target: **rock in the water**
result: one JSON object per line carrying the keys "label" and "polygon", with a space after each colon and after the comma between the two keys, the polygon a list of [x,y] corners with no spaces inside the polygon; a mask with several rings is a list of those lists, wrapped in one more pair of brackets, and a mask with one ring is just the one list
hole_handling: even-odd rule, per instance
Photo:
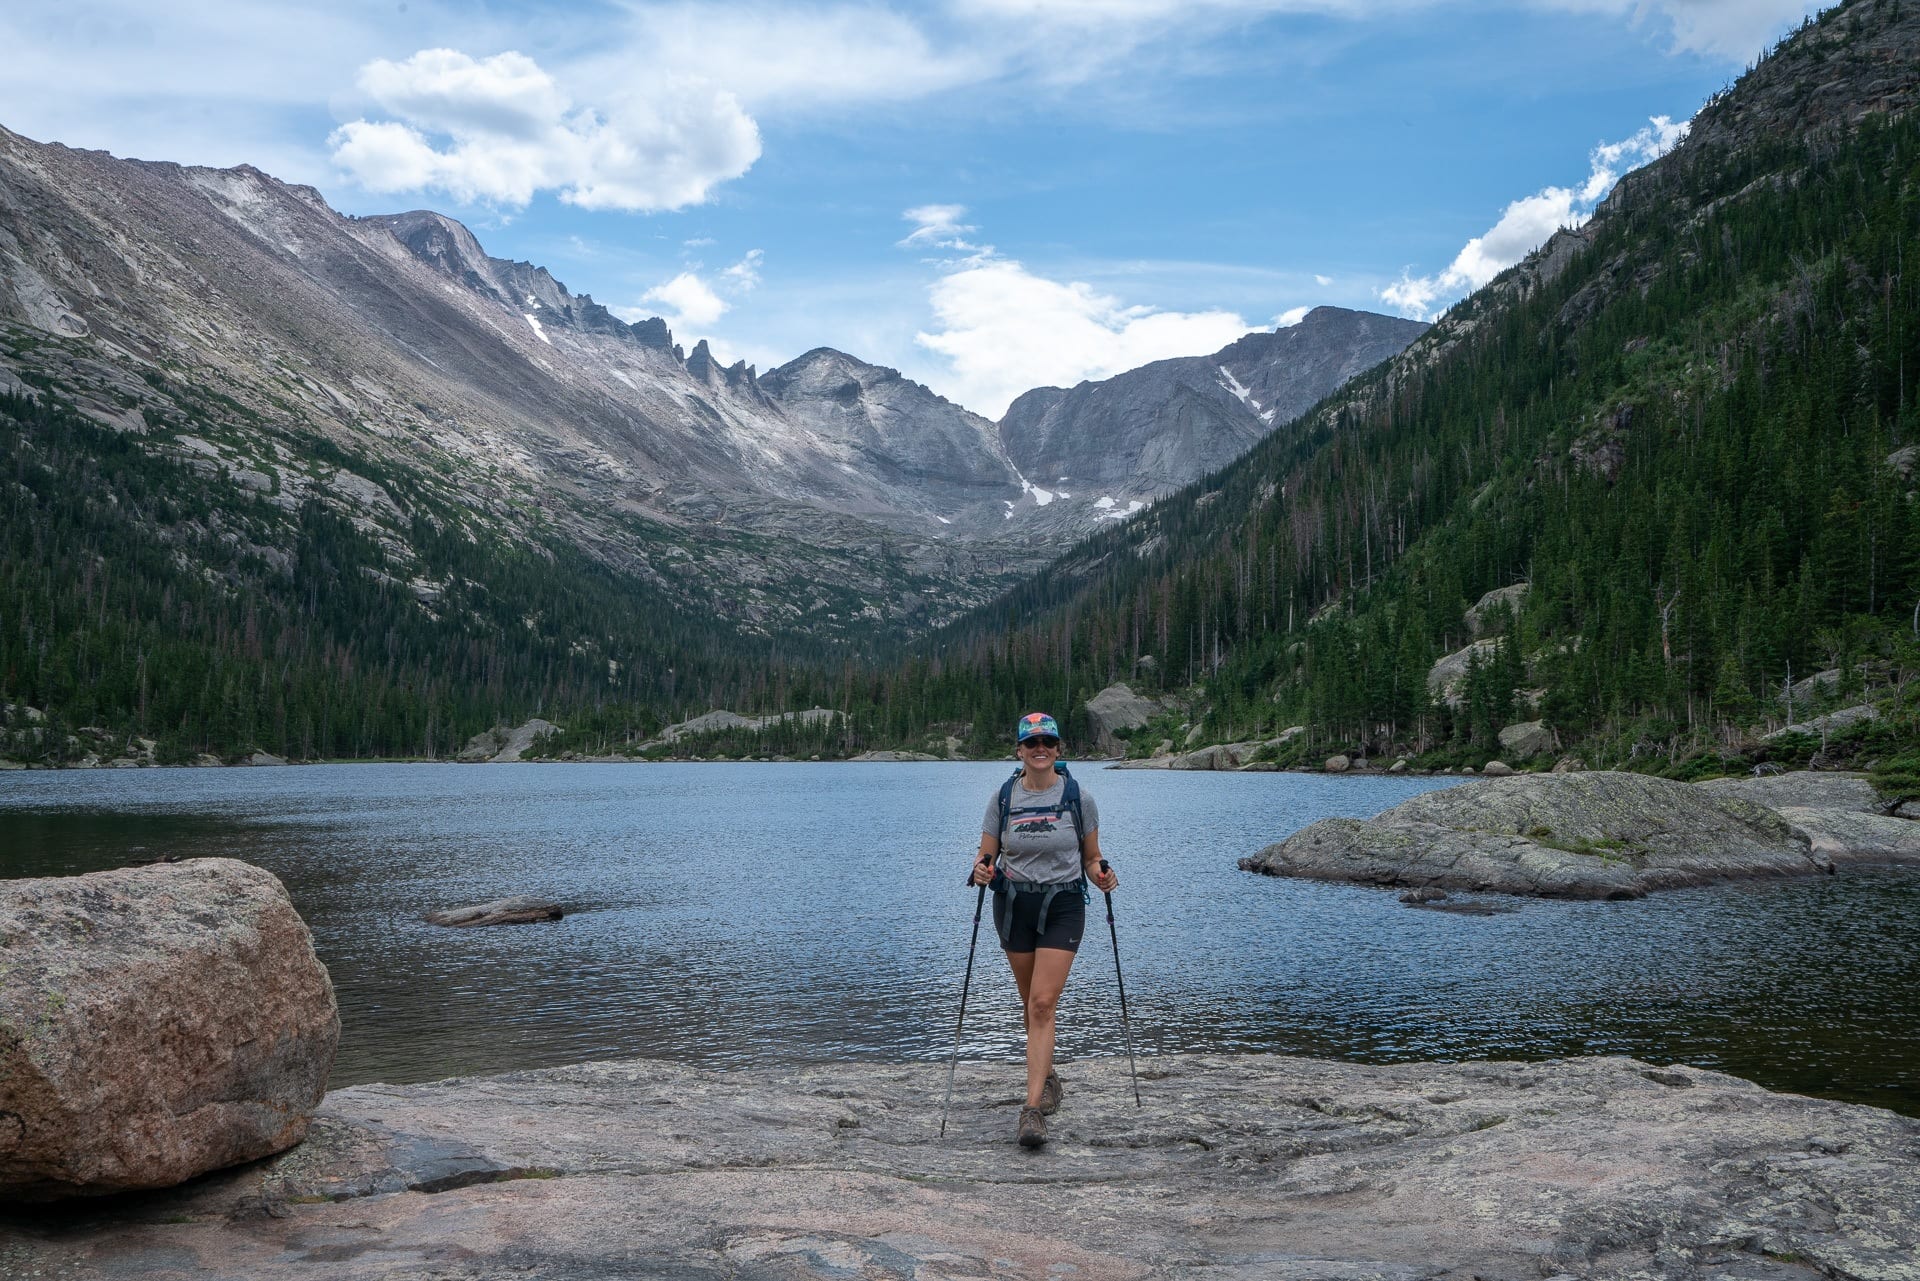
{"label": "rock in the water", "polygon": [[107,1207],[86,1232],[34,1233],[0,1245],[0,1258],[20,1274],[76,1281],[194,1273],[263,1281],[382,1281],[395,1276],[590,1278],[1005,1278],[1203,1278],[1212,1281],[1465,1281],[1469,1278],[1700,1281],[1910,1277],[1920,1242],[1920,1122],[1885,1110],[1778,1093],[1720,1073],[1622,1058],[1378,1065],[1247,1055],[1142,1057],[1137,1108],[1124,1058],[1075,1062],[1064,1069],[1068,1096],[1040,1153],[1022,1153],[1011,1141],[1022,1081],[1017,1064],[962,1063],[944,1141],[938,1137],[944,1065],[852,1062],[739,1070],[650,1061],[606,1062],[420,1085],[364,1085],[329,1094],[310,1141],[285,1156],[130,1207]]}
{"label": "rock in the water", "polygon": [[565,913],[559,905],[534,897],[516,896],[458,908],[432,911],[425,914],[422,919],[431,924],[450,927],[469,927],[553,921],[562,919]]}
{"label": "rock in the water", "polygon": [[1337,754],[1326,759],[1323,768],[1327,773],[1344,773],[1351,769],[1352,765],[1351,758],[1343,754]]}
{"label": "rock in the water", "polygon": [[1544,755],[1556,749],[1558,745],[1554,734],[1540,719],[1507,726],[1499,731],[1498,740],[1501,748],[1513,758],[1523,760]]}
{"label": "rock in the water", "polygon": [[1327,880],[1574,898],[1635,898],[1653,890],[1756,877],[1811,875],[1832,871],[1832,864],[1774,812],[1751,802],[1671,780],[1606,771],[1589,773],[1533,775],[1424,793],[1370,820],[1324,819],[1240,862],[1246,870]]}
{"label": "rock in the water", "polygon": [[1515,772],[1512,767],[1499,760],[1489,760],[1481,770],[1482,775],[1486,777],[1499,778],[1512,777]]}
{"label": "rock in the water", "polygon": [[263,870],[228,858],[194,860],[78,876],[0,881],[0,1202],[166,1187],[214,1169],[276,1153],[302,1139],[331,1069],[341,1030],[333,992],[306,928],[277,878]]}
{"label": "rock in the water", "polygon": [[1787,806],[1844,810],[1872,814],[1884,814],[1885,807],[1865,774],[1841,772],[1795,771],[1765,776],[1733,777],[1708,780],[1696,785],[1719,795],[1734,795],[1777,810]]}
{"label": "rock in the water", "polygon": [[1095,753],[1111,755],[1124,751],[1125,744],[1115,731],[1139,729],[1164,711],[1162,703],[1137,695],[1126,683],[1115,683],[1098,692],[1085,705],[1093,736],[1092,749]]}
{"label": "rock in the water", "polygon": [[1406,891],[1399,895],[1400,902],[1412,904],[1421,904],[1441,901],[1448,898],[1447,892],[1432,886],[1424,886],[1419,888]]}

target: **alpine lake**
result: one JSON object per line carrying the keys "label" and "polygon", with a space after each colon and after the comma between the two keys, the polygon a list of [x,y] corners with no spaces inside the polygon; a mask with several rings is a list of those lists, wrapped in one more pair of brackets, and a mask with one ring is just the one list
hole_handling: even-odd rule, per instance
{"label": "alpine lake", "polygon": [[[240,857],[278,874],[310,926],[338,993],[344,1032],[332,1084],[418,1081],[608,1058],[655,1057],[718,1067],[810,1061],[945,1061],[951,1051],[976,897],[963,883],[1002,764],[357,765],[0,773],[0,876],[70,875],[175,855]],[[1725,1070],[1769,1087],[1920,1113],[1920,876],[1888,870],[1670,892],[1627,903],[1484,898],[1484,916],[1408,907],[1391,891],[1261,877],[1238,870],[1236,860],[1320,817],[1367,816],[1452,779],[1102,770],[1089,762],[1076,773],[1100,807],[1102,844],[1123,880],[1112,900],[1135,1051],[1273,1052],[1376,1062],[1618,1054]],[[1063,1060],[1126,1053],[1106,912],[1098,892],[1060,1015]],[[981,927],[961,1054],[973,1060],[1017,1060],[1021,1012],[989,918]],[[558,923],[462,930],[425,925],[422,912],[517,894],[545,896],[568,910]]]}

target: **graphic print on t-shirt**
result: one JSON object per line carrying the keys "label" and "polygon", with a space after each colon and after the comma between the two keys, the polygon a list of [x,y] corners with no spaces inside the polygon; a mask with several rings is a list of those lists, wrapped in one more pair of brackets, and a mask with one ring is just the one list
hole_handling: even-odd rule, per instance
{"label": "graphic print on t-shirt", "polygon": [[1010,835],[1035,836],[1056,831],[1062,816],[1059,810],[1050,808],[1011,809],[1009,816]]}

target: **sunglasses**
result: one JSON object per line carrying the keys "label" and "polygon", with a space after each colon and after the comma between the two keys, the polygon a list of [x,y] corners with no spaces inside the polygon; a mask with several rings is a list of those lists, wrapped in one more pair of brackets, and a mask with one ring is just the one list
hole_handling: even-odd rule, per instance
{"label": "sunglasses", "polygon": [[1029,736],[1020,746],[1057,750],[1060,745],[1060,740],[1049,736],[1041,735],[1037,736]]}

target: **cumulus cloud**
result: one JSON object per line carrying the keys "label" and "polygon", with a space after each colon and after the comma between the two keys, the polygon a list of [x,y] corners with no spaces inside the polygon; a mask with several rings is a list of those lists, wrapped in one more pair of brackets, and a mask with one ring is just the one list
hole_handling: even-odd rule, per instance
{"label": "cumulus cloud", "polygon": [[1434,275],[1415,277],[1409,269],[1399,280],[1377,292],[1382,300],[1411,318],[1430,319],[1439,303],[1450,302],[1484,285],[1529,254],[1561,228],[1582,226],[1624,172],[1664,155],[1684,137],[1688,126],[1660,115],[1627,140],[1597,146],[1590,155],[1590,174],[1579,187],[1550,186],[1509,204],[1492,229],[1468,241],[1447,269]]}
{"label": "cumulus cloud", "polygon": [[944,394],[975,411],[997,419],[1016,395],[1039,385],[1066,385],[1107,377],[1153,360],[1211,352],[1252,329],[1240,316],[1224,311],[1186,313],[1131,306],[1084,283],[1050,280],[1009,259],[987,258],[956,263],[929,288],[934,327],[916,334],[917,344],[945,359],[947,370],[933,381]]}
{"label": "cumulus cloud", "polygon": [[595,104],[581,105],[533,59],[512,51],[479,60],[454,49],[427,49],[399,63],[378,59],[361,69],[359,88],[395,120],[358,119],[338,128],[329,141],[335,163],[363,187],[376,193],[439,189],[459,200],[521,207],[545,189],[582,208],[639,211],[674,209],[704,202],[716,185],[745,173],[760,155],[759,129],[731,94],[709,84],[687,80],[658,82],[655,94],[616,93]]}
{"label": "cumulus cloud", "polygon": [[630,322],[655,314],[661,315],[676,329],[705,330],[718,323],[738,298],[752,291],[760,282],[764,252],[757,248],[748,251],[740,260],[721,270],[710,280],[701,274],[702,267],[697,263],[642,293],[639,306],[614,308],[615,314]]}
{"label": "cumulus cloud", "polygon": [[728,309],[728,304],[713,288],[692,271],[685,271],[642,294],[642,302],[652,304],[668,313],[668,319],[677,324],[701,328],[715,324]]}

